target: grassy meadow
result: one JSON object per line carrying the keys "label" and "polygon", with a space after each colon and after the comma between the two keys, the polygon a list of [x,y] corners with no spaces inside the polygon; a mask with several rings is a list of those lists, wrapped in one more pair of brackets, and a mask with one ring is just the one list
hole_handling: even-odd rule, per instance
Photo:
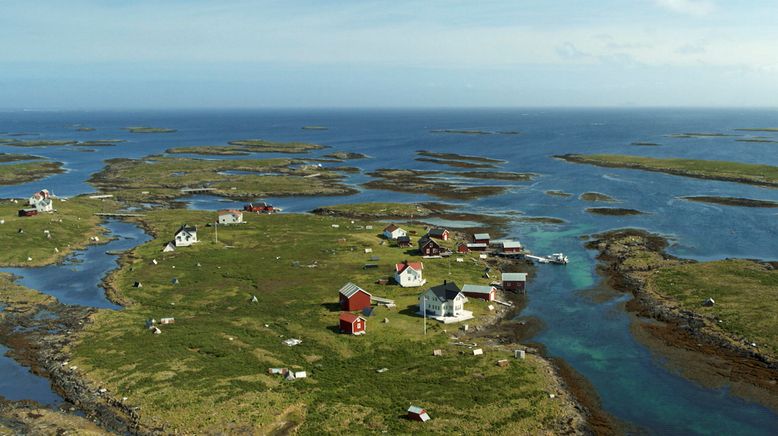
{"label": "grassy meadow", "polygon": [[[298,214],[245,215],[246,224],[218,228],[218,243],[214,242],[216,228],[203,226],[217,217],[212,212],[156,210],[141,219],[158,238],[135,249],[111,279],[113,286],[130,304],[122,311],[100,311],[72,349],[73,361],[90,379],[137,407],[144,425],[164,427],[165,432],[269,433],[296,430],[301,434],[386,433],[392,434],[497,432],[507,434],[554,432],[578,414],[566,401],[548,396],[560,389],[545,362],[529,354],[526,360],[512,359],[512,349],[486,348],[484,356],[472,356],[468,348],[452,344],[450,338],[460,327],[428,321],[425,337],[421,318],[415,315],[418,294],[424,289],[375,284],[376,280],[390,276],[393,263],[414,258],[412,251],[381,243],[379,222],[370,231],[350,219]],[[397,309],[378,308],[368,320],[366,336],[354,337],[338,333],[338,289],[351,280],[375,295],[396,299]],[[451,279],[459,284],[487,282],[481,276],[484,265],[467,255],[464,263],[448,259],[423,260],[428,285]],[[198,226],[199,244],[162,254],[162,245],[183,222]],[[308,378],[291,382],[267,373],[269,366],[308,371]],[[410,404],[426,407],[433,419],[425,425],[402,418]],[[175,324],[160,326],[162,333],[154,336],[144,325],[149,318],[175,317]],[[472,300],[465,306],[479,318],[489,312],[484,301]],[[289,337],[302,339],[302,344],[290,348],[281,342]],[[497,367],[497,359],[510,358],[508,367]],[[379,269],[363,269],[364,263],[378,263]],[[444,349],[444,356],[432,356],[436,348]],[[422,228],[408,227],[422,235]],[[249,302],[254,294],[259,302]]]}
{"label": "grassy meadow", "polygon": [[[104,230],[100,225],[101,219],[93,214],[97,212],[112,212],[117,209],[117,205],[113,200],[90,199],[85,196],[79,196],[65,201],[54,199],[55,213],[42,213],[29,217],[18,217],[17,211],[25,206],[27,199],[19,199],[17,204],[9,200],[1,200],[0,205],[0,219],[5,221],[0,227],[0,266],[41,266],[56,262],[74,250],[82,248],[92,243],[90,237],[97,236],[102,237]],[[48,230],[51,237],[47,237],[45,230]]]}

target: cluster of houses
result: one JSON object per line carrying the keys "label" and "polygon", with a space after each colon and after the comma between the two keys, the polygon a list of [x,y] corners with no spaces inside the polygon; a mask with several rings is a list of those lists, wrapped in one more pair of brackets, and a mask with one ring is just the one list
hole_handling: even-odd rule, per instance
{"label": "cluster of houses", "polygon": [[37,215],[38,213],[49,212],[53,212],[53,196],[47,189],[43,189],[35,193],[28,199],[27,207],[23,208],[18,211],[18,215],[21,217],[25,217]]}

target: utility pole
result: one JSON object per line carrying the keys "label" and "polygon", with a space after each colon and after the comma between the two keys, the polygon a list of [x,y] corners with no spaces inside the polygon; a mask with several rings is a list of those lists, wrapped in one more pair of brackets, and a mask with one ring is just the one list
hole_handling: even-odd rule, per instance
{"label": "utility pole", "polygon": [[215,223],[215,243],[218,243],[218,219]]}

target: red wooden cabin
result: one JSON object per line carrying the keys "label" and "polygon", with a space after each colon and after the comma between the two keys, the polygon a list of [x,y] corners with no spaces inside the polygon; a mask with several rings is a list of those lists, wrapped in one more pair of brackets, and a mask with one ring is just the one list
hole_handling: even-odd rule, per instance
{"label": "red wooden cabin", "polygon": [[340,315],[340,331],[346,334],[357,335],[366,334],[366,319],[361,316],[348,312],[342,312]]}
{"label": "red wooden cabin", "polygon": [[371,306],[371,301],[372,297],[371,294],[356,285],[352,283],[348,283],[342,287],[339,292],[340,308],[345,311],[360,311],[365,308]]}

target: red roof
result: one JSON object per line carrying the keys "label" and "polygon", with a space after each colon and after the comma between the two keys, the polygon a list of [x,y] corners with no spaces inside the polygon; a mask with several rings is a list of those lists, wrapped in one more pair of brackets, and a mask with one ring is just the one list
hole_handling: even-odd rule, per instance
{"label": "red roof", "polygon": [[416,270],[419,271],[423,270],[423,263],[421,262],[405,262],[401,263],[397,263],[395,266],[397,274],[398,273],[400,273],[404,271],[407,267],[411,267]]}
{"label": "red roof", "polygon": [[227,209],[223,210],[219,210],[218,213],[219,215],[230,214],[242,214],[242,212],[236,209]]}
{"label": "red roof", "polygon": [[400,228],[394,224],[390,224],[383,230],[386,231],[393,232],[398,229]]}
{"label": "red roof", "polygon": [[349,312],[342,312],[340,315],[340,321],[344,321],[349,323],[352,324],[362,317]]}

